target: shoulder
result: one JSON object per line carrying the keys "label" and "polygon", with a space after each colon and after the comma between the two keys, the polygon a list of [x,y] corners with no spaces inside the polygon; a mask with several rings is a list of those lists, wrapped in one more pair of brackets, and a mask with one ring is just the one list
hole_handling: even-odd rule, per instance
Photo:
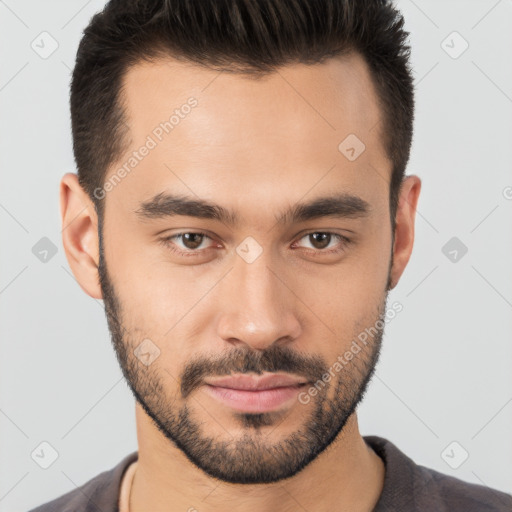
{"label": "shoulder", "polygon": [[512,495],[482,485],[470,483],[442,473],[430,468],[417,464],[390,441],[378,436],[364,436],[365,441],[384,461],[386,468],[383,490],[374,512],[381,512],[396,510],[448,512],[512,512]]}
{"label": "shoulder", "polygon": [[459,479],[422,466],[418,466],[418,473],[422,475],[420,482],[425,482],[425,492],[435,492],[439,499],[443,504],[447,511],[463,511],[494,512],[512,512],[512,495],[488,487],[483,485],[466,482]]}
{"label": "shoulder", "polygon": [[51,501],[30,510],[29,512],[85,512],[101,510],[103,512],[117,512],[118,502],[121,480],[124,473],[128,466],[138,458],[138,452],[132,452],[120,461],[116,466],[109,470],[102,472],[79,487]]}

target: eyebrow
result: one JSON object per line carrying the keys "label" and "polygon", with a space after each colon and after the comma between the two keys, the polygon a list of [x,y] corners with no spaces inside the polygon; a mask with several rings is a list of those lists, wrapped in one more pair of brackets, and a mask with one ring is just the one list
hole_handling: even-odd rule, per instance
{"label": "eyebrow", "polygon": [[[141,220],[149,220],[162,219],[177,216],[186,216],[219,221],[230,226],[238,225],[240,218],[236,213],[220,205],[204,200],[162,192],[143,202],[134,211]],[[292,224],[324,217],[347,219],[354,219],[367,217],[372,210],[371,205],[361,197],[345,193],[316,198],[308,202],[304,202],[294,205],[276,217],[276,222],[280,224]]]}

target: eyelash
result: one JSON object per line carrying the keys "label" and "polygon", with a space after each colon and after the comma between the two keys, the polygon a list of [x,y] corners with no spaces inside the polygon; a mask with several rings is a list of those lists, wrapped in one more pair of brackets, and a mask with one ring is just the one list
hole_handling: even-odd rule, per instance
{"label": "eyelash", "polygon": [[[185,231],[166,237],[162,238],[159,240],[164,246],[180,256],[189,257],[196,257],[201,255],[205,251],[209,250],[211,248],[196,250],[192,249],[185,251],[176,248],[175,244],[172,241],[177,238],[181,237],[186,234],[194,234],[203,236],[212,239],[206,233],[202,232]],[[314,256],[319,256],[329,254],[335,254],[343,252],[352,241],[352,240],[340,234],[326,231],[320,231],[311,231],[301,236],[300,240],[314,233],[328,234],[337,238],[342,244],[333,249],[310,249],[306,248],[307,251]]]}

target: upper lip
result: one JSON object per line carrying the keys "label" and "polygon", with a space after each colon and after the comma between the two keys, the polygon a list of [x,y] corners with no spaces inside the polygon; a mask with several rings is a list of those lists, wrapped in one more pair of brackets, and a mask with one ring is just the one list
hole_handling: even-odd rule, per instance
{"label": "upper lip", "polygon": [[262,376],[257,376],[241,374],[224,377],[206,380],[205,383],[213,386],[222,387],[233,389],[252,390],[263,390],[281,387],[296,386],[307,383],[305,379],[287,374],[269,374]]}

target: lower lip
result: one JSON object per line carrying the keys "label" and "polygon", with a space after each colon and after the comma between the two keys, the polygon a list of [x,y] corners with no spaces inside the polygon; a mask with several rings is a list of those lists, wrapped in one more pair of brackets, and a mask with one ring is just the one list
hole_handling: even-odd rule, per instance
{"label": "lower lip", "polygon": [[294,399],[297,395],[306,385],[282,387],[262,390],[243,390],[227,388],[206,384],[204,387],[206,392],[211,396],[228,406],[239,411],[259,413],[271,411],[280,407]]}

